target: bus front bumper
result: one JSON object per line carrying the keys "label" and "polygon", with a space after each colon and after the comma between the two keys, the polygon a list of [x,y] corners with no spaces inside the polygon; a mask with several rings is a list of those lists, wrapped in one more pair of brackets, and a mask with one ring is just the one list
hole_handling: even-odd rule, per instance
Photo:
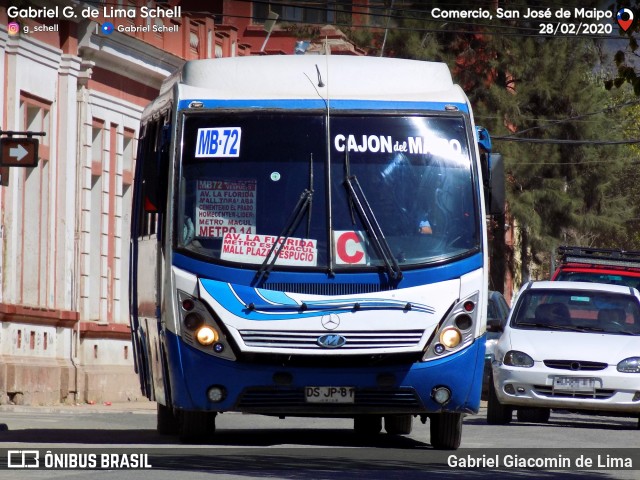
{"label": "bus front bumper", "polygon": [[[179,409],[223,412],[228,411],[284,416],[316,416],[345,417],[363,414],[420,414],[439,412],[477,413],[479,407],[484,363],[484,336],[463,351],[437,360],[402,365],[355,367],[292,367],[224,360],[199,351],[185,344],[178,336],[167,333],[167,358],[177,360],[168,362],[172,406]],[[450,399],[443,404],[433,399],[436,390],[445,388],[450,392]],[[221,399],[212,401],[216,395]]]}

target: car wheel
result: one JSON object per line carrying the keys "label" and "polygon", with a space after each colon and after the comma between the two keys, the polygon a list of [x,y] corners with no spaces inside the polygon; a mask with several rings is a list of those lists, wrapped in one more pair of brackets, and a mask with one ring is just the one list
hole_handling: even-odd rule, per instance
{"label": "car wheel", "polygon": [[511,406],[504,405],[500,403],[497,397],[493,383],[493,379],[490,380],[487,404],[487,423],[491,425],[503,425],[511,423],[513,410]]}
{"label": "car wheel", "polygon": [[430,416],[430,441],[434,449],[443,450],[454,450],[460,447],[462,430],[462,414],[456,413],[439,413]]}
{"label": "car wheel", "polygon": [[382,417],[375,415],[362,415],[354,418],[354,429],[356,434],[361,435],[375,435],[381,432],[382,428]]}
{"label": "car wheel", "polygon": [[384,417],[384,426],[385,430],[388,434],[399,435],[407,435],[411,433],[412,429],[413,415],[390,415]]}
{"label": "car wheel", "polygon": [[517,418],[519,422],[540,423],[547,423],[550,417],[550,408],[533,408],[535,407],[528,408],[524,408],[518,408],[517,413]]}

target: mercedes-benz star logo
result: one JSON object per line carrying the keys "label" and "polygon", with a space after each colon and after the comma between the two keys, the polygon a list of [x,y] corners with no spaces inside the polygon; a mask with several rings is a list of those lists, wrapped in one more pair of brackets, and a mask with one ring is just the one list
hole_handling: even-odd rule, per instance
{"label": "mercedes-benz star logo", "polygon": [[340,324],[340,320],[338,315],[334,314],[329,314],[331,315],[326,315],[322,316],[321,321],[323,327],[328,330],[333,330],[337,328]]}

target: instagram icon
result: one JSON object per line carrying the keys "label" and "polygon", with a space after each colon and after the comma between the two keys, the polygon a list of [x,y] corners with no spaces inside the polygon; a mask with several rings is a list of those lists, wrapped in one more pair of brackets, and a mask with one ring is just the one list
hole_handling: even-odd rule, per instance
{"label": "instagram icon", "polygon": [[8,35],[13,36],[15,36],[19,34],[20,30],[20,25],[16,22],[10,22],[7,27],[8,31]]}

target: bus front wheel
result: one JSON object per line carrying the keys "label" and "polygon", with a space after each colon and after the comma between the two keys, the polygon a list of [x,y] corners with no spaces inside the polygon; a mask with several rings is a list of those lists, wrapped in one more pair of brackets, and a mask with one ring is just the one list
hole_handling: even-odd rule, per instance
{"label": "bus front wheel", "polygon": [[435,449],[442,450],[454,450],[460,447],[462,431],[462,414],[458,413],[452,413],[445,412],[437,414],[430,415],[430,428],[431,444]]}
{"label": "bus front wheel", "polygon": [[356,434],[365,436],[370,435],[375,435],[381,432],[382,428],[382,417],[377,415],[363,415],[354,417],[354,429]]}
{"label": "bus front wheel", "polygon": [[384,417],[384,425],[385,429],[388,434],[397,435],[407,435],[411,433],[412,429],[413,415],[389,415]]}
{"label": "bus front wheel", "polygon": [[157,430],[159,434],[164,435],[173,435],[179,433],[179,424],[178,419],[172,408],[161,404],[157,402]]}
{"label": "bus front wheel", "polygon": [[183,410],[178,412],[178,425],[179,429],[178,433],[181,442],[186,443],[203,443],[209,440],[213,435],[215,431],[215,422],[216,412],[189,411]]}

